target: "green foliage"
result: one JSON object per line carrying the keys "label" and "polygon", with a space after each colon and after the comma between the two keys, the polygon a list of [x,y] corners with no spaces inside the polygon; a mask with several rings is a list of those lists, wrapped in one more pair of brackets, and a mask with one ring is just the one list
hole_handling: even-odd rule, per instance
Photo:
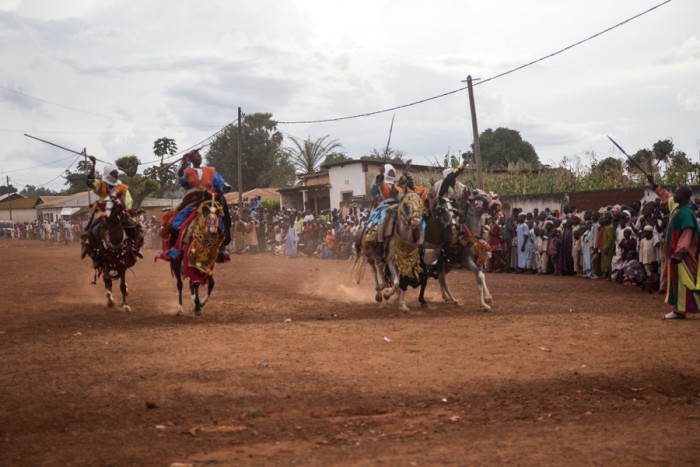
{"label": "green foliage", "polygon": [[[18,191],[16,187],[14,187],[11,183],[8,185],[1,185],[0,188],[0,195],[4,195],[10,193],[14,193]],[[24,192],[20,192],[21,195]]]}
{"label": "green foliage", "polygon": [[161,187],[155,179],[151,178],[144,180],[144,176],[137,173],[140,161],[137,156],[132,155],[130,156],[124,156],[119,158],[115,161],[115,165],[126,175],[120,175],[120,180],[124,183],[129,186],[129,191],[132,197],[134,204],[134,208],[138,208],[146,197],[157,191]]}
{"label": "green foliage", "polygon": [[325,141],[330,137],[326,135],[313,141],[310,136],[303,141],[293,137],[290,137],[294,147],[289,148],[286,150],[288,158],[298,174],[308,174],[316,172],[324,159],[331,155],[338,153],[338,150],[342,149],[342,145],[336,140]]}
{"label": "green foliage", "polygon": [[403,163],[406,156],[404,152],[400,150],[396,150],[390,147],[383,150],[373,148],[370,154],[360,157],[360,160],[364,160],[377,161],[389,163]]}
{"label": "green foliage", "polygon": [[340,162],[349,161],[353,160],[352,158],[344,154],[340,153],[331,153],[333,154],[328,154],[322,163],[321,166],[322,167],[329,164]]}
{"label": "green foliage", "polygon": [[[66,181],[65,183],[68,187],[59,193],[62,195],[69,195],[87,191],[88,189],[86,184],[87,174],[91,166],[91,162],[83,159],[78,164],[75,172],[68,170],[65,171],[62,176]],[[96,176],[100,178],[98,173]]]}
{"label": "green foliage", "polygon": [[153,194],[158,197],[167,197],[172,195],[173,191],[177,190],[179,186],[177,180],[177,171],[176,167],[172,165],[168,167],[164,163],[164,155],[174,156],[177,151],[177,145],[174,139],[165,137],[155,140],[153,146],[153,154],[161,159],[160,166],[154,166],[144,171],[145,176],[157,173],[154,177],[158,182],[160,188]]}
{"label": "green foliage", "polygon": [[[523,140],[519,132],[515,130],[500,127],[495,130],[488,129],[481,133],[479,137],[481,157],[484,170],[491,169],[506,169],[512,164],[523,162],[537,168],[540,165],[538,156],[533,146],[528,142]],[[467,152],[467,159],[471,165],[475,165],[475,157],[472,146],[472,151]]]}
{"label": "green foliage", "polygon": [[[42,187],[38,187],[31,185],[26,185],[20,192],[21,195],[28,197],[53,196],[58,195],[58,192],[49,188]],[[5,194],[2,191],[3,186],[0,190],[0,194]]]}
{"label": "green foliage", "polygon": [[[283,136],[276,128],[277,123],[272,118],[272,114],[266,113],[257,113],[244,116],[241,127],[242,142],[242,172],[243,190],[247,191],[257,187],[267,187],[274,183],[278,186],[291,186],[295,181],[294,171],[282,147]],[[237,145],[238,141],[238,126],[233,124],[226,127],[214,140],[206,156],[206,164],[215,167],[222,176],[234,189],[238,189],[238,177],[237,173],[238,159]]]}
{"label": "green foliage", "polygon": [[269,211],[267,212],[272,212],[279,211],[280,209],[280,204],[281,204],[279,199],[272,199],[270,200],[264,200],[262,203],[263,208],[267,209]]}
{"label": "green foliage", "polygon": [[[496,192],[502,195],[516,195],[583,191],[646,186],[647,182],[645,176],[630,160],[611,157],[600,159],[592,152],[587,152],[582,156],[564,157],[559,166],[554,168],[521,162],[509,164],[506,170],[485,170],[483,176],[483,189]],[[631,157],[650,173],[654,175],[657,183],[671,186],[700,184],[700,164],[691,161],[684,152],[675,150],[670,140],[662,140],[653,145],[653,150],[641,149]],[[469,171],[461,179],[467,186],[476,187],[476,172]]]}

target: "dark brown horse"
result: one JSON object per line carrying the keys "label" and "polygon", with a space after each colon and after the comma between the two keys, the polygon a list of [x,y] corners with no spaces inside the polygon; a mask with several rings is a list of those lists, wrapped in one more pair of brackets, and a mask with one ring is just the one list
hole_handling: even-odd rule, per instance
{"label": "dark brown horse", "polygon": [[138,242],[139,234],[135,231],[133,235],[127,235],[126,229],[139,229],[138,223],[131,218],[119,197],[108,194],[104,202],[99,202],[97,208],[105,215],[91,226],[92,239],[89,253],[96,268],[96,279],[101,275],[105,285],[105,295],[107,299],[107,306],[112,307],[116,304],[112,292],[112,283],[116,280],[120,280],[120,290],[122,294],[122,310],[127,312],[132,311],[127,303],[128,288],[125,277],[126,271],[135,265],[140,246]]}
{"label": "dark brown horse", "polygon": [[[189,287],[196,317],[201,316],[203,308],[209,300],[215,284],[213,274],[214,266],[219,258],[221,247],[226,239],[224,216],[228,214],[223,205],[215,200],[215,194],[210,195],[212,196],[200,202],[181,227],[181,232],[179,241],[182,246],[180,254],[170,259],[171,265],[171,272],[177,281],[178,297],[178,315],[182,314],[183,310],[182,298],[183,280],[184,276],[189,279]],[[202,284],[207,284],[207,292],[204,297],[200,297],[199,289]]]}
{"label": "dark brown horse", "polygon": [[[460,201],[461,209],[457,210],[453,208],[450,200],[444,197],[439,199],[426,223],[423,244],[423,259],[425,274],[438,279],[443,299],[459,306],[461,304],[453,297],[446,280],[446,275],[452,268],[466,268],[474,273],[479,293],[479,305],[482,310],[491,312],[491,307],[486,303],[492,301],[483,270],[488,254],[487,242],[482,237],[482,217],[485,215],[497,218],[500,212],[501,203],[497,195],[479,190],[465,192],[464,199]],[[423,298],[424,286],[422,286],[419,299],[425,307]]]}

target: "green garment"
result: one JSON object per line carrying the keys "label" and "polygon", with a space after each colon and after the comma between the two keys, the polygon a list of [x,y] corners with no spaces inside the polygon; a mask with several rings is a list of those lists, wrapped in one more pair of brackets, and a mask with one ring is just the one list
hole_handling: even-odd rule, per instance
{"label": "green garment", "polygon": [[615,226],[611,224],[605,227],[603,233],[601,249],[601,273],[608,276],[611,274],[612,265],[612,259],[615,252]]}

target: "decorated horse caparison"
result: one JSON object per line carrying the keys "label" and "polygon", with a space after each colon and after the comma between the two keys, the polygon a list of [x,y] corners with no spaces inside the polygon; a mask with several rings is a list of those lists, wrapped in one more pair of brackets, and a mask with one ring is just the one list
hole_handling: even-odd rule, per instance
{"label": "decorated horse caparison", "polygon": [[102,276],[105,286],[105,295],[107,299],[107,306],[113,307],[115,303],[112,291],[112,282],[119,279],[122,298],[122,310],[128,312],[132,310],[127,303],[128,289],[125,276],[127,270],[136,264],[139,246],[136,240],[129,237],[126,233],[124,226],[132,221],[128,218],[128,214],[119,196],[109,194],[103,202],[98,202],[96,208],[105,215],[94,228],[96,232],[96,242],[91,245],[89,253],[93,260],[96,271],[95,282],[98,276]]}
{"label": "decorated horse caparison", "polygon": [[387,243],[386,253],[384,257],[377,254],[376,244],[377,226],[370,227],[363,235],[361,246],[362,254],[358,254],[353,273],[355,280],[359,284],[366,262],[371,265],[375,283],[375,298],[377,302],[390,299],[398,290],[399,310],[406,312],[410,311],[405,302],[405,295],[408,285],[417,286],[426,278],[422,275],[419,250],[421,236],[420,227],[424,209],[423,202],[417,193],[407,193],[402,198],[398,205],[395,225]]}
{"label": "decorated horse caparison", "polygon": [[[180,227],[176,245],[168,245],[169,250],[176,253],[169,257],[172,276],[176,277],[178,293],[178,315],[183,313],[182,295],[183,283],[183,278],[189,278],[189,287],[196,317],[201,316],[203,307],[207,304],[215,284],[213,275],[215,263],[219,257],[225,238],[223,217],[225,213],[223,206],[216,199],[216,193],[212,190],[211,192],[201,191],[202,199]],[[208,285],[206,295],[200,297],[200,287],[203,283]]]}

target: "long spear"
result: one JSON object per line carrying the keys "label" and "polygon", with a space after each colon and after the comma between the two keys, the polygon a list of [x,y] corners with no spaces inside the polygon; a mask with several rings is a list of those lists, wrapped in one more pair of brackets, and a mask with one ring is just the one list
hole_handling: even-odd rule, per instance
{"label": "long spear", "polygon": [[609,136],[607,136],[614,145],[632,162],[634,166],[635,166],[646,176],[650,175],[635,161],[635,160],[626,153],[622,147]]}

